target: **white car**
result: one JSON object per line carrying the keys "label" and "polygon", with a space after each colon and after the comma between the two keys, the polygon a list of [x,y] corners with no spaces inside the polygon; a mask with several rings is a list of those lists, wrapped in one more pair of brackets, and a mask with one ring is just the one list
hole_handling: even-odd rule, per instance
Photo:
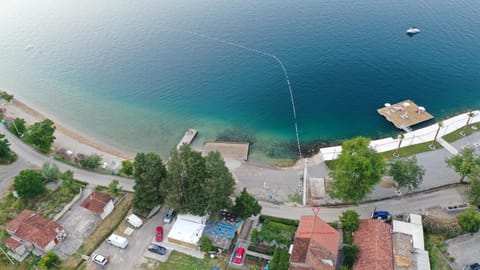
{"label": "white car", "polygon": [[91,258],[93,262],[97,263],[98,264],[103,266],[107,264],[108,263],[108,259],[101,255],[96,253],[93,253]]}

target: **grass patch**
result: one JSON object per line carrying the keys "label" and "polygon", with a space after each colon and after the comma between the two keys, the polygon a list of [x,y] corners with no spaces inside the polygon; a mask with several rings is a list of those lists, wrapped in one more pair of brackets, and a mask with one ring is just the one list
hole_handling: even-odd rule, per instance
{"label": "grass patch", "polygon": [[14,260],[14,262],[17,264],[13,265],[12,265],[2,252],[0,252],[0,269],[5,270],[37,270],[38,268],[38,264],[41,258],[41,257],[30,254],[22,263],[20,263]]}
{"label": "grass patch", "polygon": [[297,193],[293,194],[289,194],[288,196],[288,199],[289,201],[294,203],[301,204],[303,203],[303,200],[302,195],[301,195]]}
{"label": "grass patch", "polygon": [[429,253],[430,264],[432,270],[453,270],[448,263],[445,256],[443,255],[447,248],[447,247],[444,241],[446,240],[445,236],[441,234],[435,234],[425,231],[425,246]]}
{"label": "grass patch", "polygon": [[297,227],[280,223],[273,221],[270,221],[263,223],[262,228],[260,232],[261,240],[265,242],[270,243],[273,241],[284,245],[287,247],[292,243]]}
{"label": "grass patch", "polygon": [[133,199],[133,194],[128,193],[123,198],[115,207],[112,213],[104,220],[102,222],[88,238],[84,241],[82,246],[77,250],[76,254],[67,258],[62,265],[64,269],[77,269],[82,262],[80,254],[90,255],[118,226],[125,218],[127,214],[131,207]]}
{"label": "grass patch", "polygon": [[169,270],[173,269],[178,270],[188,270],[207,269],[211,269],[211,267],[216,265],[221,269],[227,269],[228,265],[228,254],[222,255],[214,259],[210,259],[208,256],[203,259],[199,259],[194,257],[183,254],[174,250],[171,254],[167,262],[159,264],[158,270]]}
{"label": "grass patch", "polygon": [[[460,134],[462,132],[464,128],[463,127],[461,128],[456,130],[442,137],[445,141],[450,142],[452,142],[465,137]],[[466,136],[467,136],[479,131],[480,129],[480,123],[476,123],[468,126],[465,130],[465,132]],[[476,127],[476,131],[475,129]]]}
{"label": "grass patch", "polygon": [[[400,148],[398,153],[400,157],[408,157],[419,153],[431,151],[433,150],[428,147],[432,143],[430,142],[427,142],[423,143]],[[386,161],[394,159],[393,153],[396,152],[396,149],[390,151],[379,153]],[[440,143],[435,142],[436,149],[439,149],[443,147],[439,144]]]}

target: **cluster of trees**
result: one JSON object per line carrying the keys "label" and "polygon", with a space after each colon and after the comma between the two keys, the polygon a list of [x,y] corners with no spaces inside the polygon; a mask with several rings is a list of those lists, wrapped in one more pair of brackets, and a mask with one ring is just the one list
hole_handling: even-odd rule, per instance
{"label": "cluster of trees", "polygon": [[15,135],[21,138],[23,138],[26,143],[30,144],[36,148],[40,151],[44,153],[48,153],[55,139],[54,133],[56,128],[55,128],[54,124],[50,119],[46,119],[40,122],[35,123],[32,125],[27,127],[25,120],[20,118],[16,118],[9,126],[8,129]]}
{"label": "cluster of trees", "polygon": [[404,188],[413,189],[417,188],[422,181],[425,171],[423,167],[417,163],[416,157],[406,158],[397,158],[388,163],[373,149],[369,147],[370,139],[359,137],[354,139],[346,141],[342,144],[342,152],[334,164],[330,176],[333,180],[329,185],[327,190],[330,196],[335,199],[339,199],[345,202],[357,204],[372,192],[374,186],[379,183],[384,175],[387,174],[393,177],[397,184],[397,188]]}
{"label": "cluster of trees", "polygon": [[48,162],[47,162],[42,165],[42,170],[38,170],[28,169],[20,171],[16,177],[15,175],[13,186],[19,197],[23,199],[32,199],[44,194],[47,190],[45,186],[45,183],[59,179],[63,179],[62,186],[71,191],[78,192],[79,185],[74,179],[72,171],[68,170],[62,174],[56,165]]}
{"label": "cluster of trees", "polygon": [[136,211],[141,212],[147,211],[162,203],[166,203],[181,213],[187,213],[198,215],[217,213],[223,209],[234,209],[239,217],[244,218],[258,214],[261,208],[256,199],[243,189],[241,196],[236,199],[236,203],[234,206],[230,197],[234,191],[235,183],[234,179],[221,156],[218,152],[211,152],[206,157],[202,157],[200,152],[194,151],[187,145],[183,145],[180,149],[173,151],[166,167],[159,156],[154,153],[138,153],[133,163],[133,172],[127,171],[134,174],[135,182],[134,188],[135,194],[133,204]]}

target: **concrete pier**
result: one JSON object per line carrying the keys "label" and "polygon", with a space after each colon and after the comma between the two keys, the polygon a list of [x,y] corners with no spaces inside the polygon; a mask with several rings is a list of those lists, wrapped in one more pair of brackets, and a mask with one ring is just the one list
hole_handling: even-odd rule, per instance
{"label": "concrete pier", "polygon": [[198,131],[194,129],[191,128],[187,129],[183,137],[177,146],[176,148],[178,151],[183,144],[187,144],[190,145],[193,141],[197,135],[198,133]]}

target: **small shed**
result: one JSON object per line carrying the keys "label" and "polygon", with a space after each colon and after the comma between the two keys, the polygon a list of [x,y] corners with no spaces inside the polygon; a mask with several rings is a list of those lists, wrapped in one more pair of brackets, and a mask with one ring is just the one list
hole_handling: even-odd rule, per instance
{"label": "small shed", "polygon": [[104,219],[113,211],[114,207],[113,198],[106,194],[94,190],[91,194],[87,196],[87,198],[79,205],[84,208],[85,208],[95,214],[100,216],[102,220]]}
{"label": "small shed", "polygon": [[206,224],[207,216],[196,216],[186,214],[188,215],[178,215],[176,220],[168,235],[168,241],[172,243],[187,247],[194,249],[198,249],[198,242],[204,231]]}

